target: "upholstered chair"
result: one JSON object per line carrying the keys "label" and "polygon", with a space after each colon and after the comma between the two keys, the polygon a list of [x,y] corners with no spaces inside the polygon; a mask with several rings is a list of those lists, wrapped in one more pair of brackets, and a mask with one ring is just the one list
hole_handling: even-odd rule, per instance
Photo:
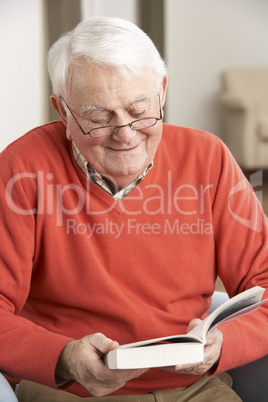
{"label": "upholstered chair", "polygon": [[226,70],[222,76],[222,93],[221,97],[223,132],[223,139],[233,154],[240,166],[246,170],[264,169],[268,167],[268,65],[267,67],[245,68],[238,68]]}

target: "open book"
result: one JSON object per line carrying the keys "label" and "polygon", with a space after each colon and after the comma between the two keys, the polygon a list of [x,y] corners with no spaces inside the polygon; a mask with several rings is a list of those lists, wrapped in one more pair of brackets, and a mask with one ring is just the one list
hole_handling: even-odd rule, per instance
{"label": "open book", "polygon": [[235,296],[224,303],[215,310],[205,319],[187,334],[182,335],[170,336],[132,343],[123,345],[105,355],[104,360],[105,364],[111,369],[129,369],[158,367],[173,366],[179,364],[195,364],[203,361],[204,347],[206,343],[206,336],[211,329],[247,314],[255,310],[268,300],[268,299],[261,301],[264,289],[258,286],[256,286]]}

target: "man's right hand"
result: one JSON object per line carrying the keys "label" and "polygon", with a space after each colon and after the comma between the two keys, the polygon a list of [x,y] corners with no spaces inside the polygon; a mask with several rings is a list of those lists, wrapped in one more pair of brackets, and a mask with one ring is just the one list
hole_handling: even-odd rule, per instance
{"label": "man's right hand", "polygon": [[119,345],[116,341],[113,341],[100,333],[96,333],[86,336],[79,340],[70,342],[65,346],[60,355],[57,364],[55,372],[56,376],[66,380],[74,380],[81,384],[91,395],[99,397],[107,395],[124,386],[126,382],[145,373],[149,369],[127,370],[110,370],[104,363],[102,359],[105,354],[112,350],[116,349]]}

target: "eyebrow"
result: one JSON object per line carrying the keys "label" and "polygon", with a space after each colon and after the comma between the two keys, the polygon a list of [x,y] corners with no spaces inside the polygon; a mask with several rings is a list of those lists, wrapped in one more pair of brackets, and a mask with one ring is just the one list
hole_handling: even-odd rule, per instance
{"label": "eyebrow", "polygon": [[81,113],[99,112],[108,111],[104,108],[102,108],[92,105],[88,105],[84,107],[81,111]]}
{"label": "eyebrow", "polygon": [[[93,105],[86,105],[80,112],[84,114],[94,112],[100,113],[103,112],[111,112],[111,110]],[[151,99],[151,97],[143,95],[142,95],[129,104],[128,108],[129,107],[131,107],[136,104],[143,101],[150,101]]]}

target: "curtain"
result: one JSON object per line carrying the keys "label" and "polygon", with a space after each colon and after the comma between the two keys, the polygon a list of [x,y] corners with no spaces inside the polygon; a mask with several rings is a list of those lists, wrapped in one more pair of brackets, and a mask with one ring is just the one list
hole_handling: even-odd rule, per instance
{"label": "curtain", "polygon": [[150,37],[158,49],[163,59],[165,55],[164,46],[164,0],[138,0],[137,9],[138,7],[138,23],[141,29],[147,33]]}
{"label": "curtain", "polygon": [[[45,50],[46,56],[49,49],[54,42],[64,33],[73,29],[81,20],[81,9],[79,0],[44,0],[44,15],[45,37]],[[49,121],[54,120],[59,118],[56,112],[50,104],[49,97],[52,93],[52,89],[50,81],[47,75],[46,91],[48,96],[47,107],[47,115]]]}

